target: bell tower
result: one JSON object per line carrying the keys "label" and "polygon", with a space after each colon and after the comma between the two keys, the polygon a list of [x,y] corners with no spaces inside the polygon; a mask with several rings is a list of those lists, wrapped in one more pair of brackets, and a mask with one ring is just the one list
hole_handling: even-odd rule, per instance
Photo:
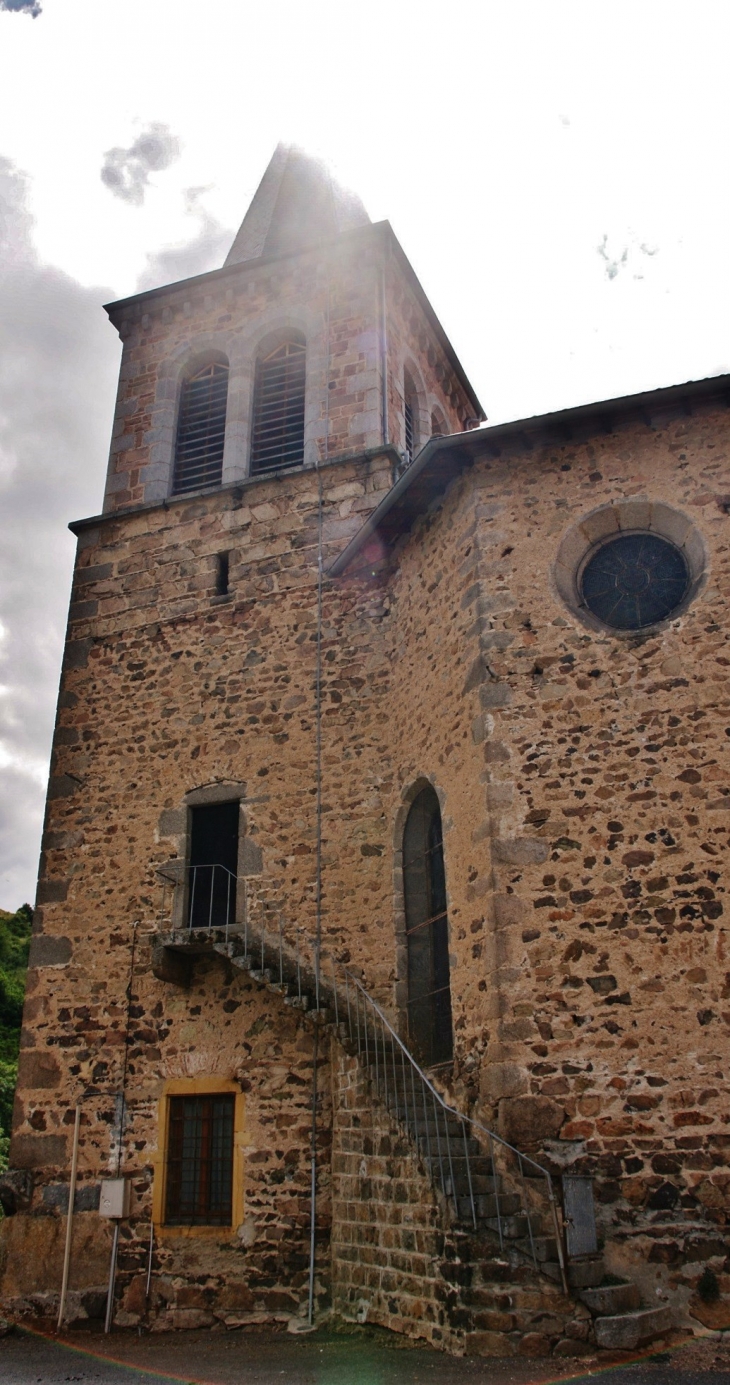
{"label": "bell tower", "polygon": [[222,268],[110,304],[107,310],[123,341],[124,349],[105,497],[105,511],[159,503],[179,495],[252,481],[257,475],[319,465],[392,446],[406,464],[433,433],[460,432],[484,419],[483,411],[446,336],[388,222],[372,224],[359,198],[338,186],[321,164],[294,147],[277,147]]}

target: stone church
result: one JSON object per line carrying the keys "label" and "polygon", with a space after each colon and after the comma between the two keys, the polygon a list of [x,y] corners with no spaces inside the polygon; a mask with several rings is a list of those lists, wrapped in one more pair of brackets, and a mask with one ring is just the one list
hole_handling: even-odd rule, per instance
{"label": "stone church", "polygon": [[730,1326],[727,1215],[730,1204],[728,850],[730,819],[730,466],[728,459],[730,377],[718,377],[492,427],[389,223],[378,223],[313,160],[283,145],[275,153],[222,268],[108,306],[124,347],[103,512],[71,524],[78,542],[46,814],[10,1162],[1,1184],[0,1289],[5,1312],[162,1329],[347,1320],[379,1324],[453,1352],[582,1355],[665,1340],[672,1327]]}

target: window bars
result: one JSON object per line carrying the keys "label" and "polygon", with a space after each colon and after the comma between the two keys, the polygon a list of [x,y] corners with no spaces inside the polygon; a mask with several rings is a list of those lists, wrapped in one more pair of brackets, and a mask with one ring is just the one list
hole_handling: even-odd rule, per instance
{"label": "window bars", "polygon": [[173,1096],[170,1101],[167,1165],[165,1222],[171,1225],[230,1225],[232,1205],[233,1136],[234,1132],[234,1095],[221,1094],[200,1096]]}
{"label": "window bars", "polygon": [[221,484],[225,434],[228,380],[228,366],[220,363],[209,363],[186,380],[182,388],[176,446],[173,486],[173,495]]}
{"label": "window bars", "polygon": [[251,463],[251,472],[255,473],[287,466],[302,465],[304,458],[304,421],[305,399],[306,349],[303,341],[291,339],[257,362],[254,398],[254,416]]}
{"label": "window bars", "polygon": [[406,400],[404,406],[405,430],[405,449],[407,456],[409,462],[413,460],[414,448],[414,422],[412,405],[410,401]]}

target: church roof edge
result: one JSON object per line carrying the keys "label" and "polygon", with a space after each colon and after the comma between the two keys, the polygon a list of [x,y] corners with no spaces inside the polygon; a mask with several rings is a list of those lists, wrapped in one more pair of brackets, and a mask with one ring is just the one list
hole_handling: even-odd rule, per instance
{"label": "church roof edge", "polygon": [[690,414],[692,404],[717,401],[730,409],[730,374],[722,374],[637,394],[596,401],[543,415],[537,415],[462,433],[432,438],[421,450],[328,570],[328,576],[341,576],[369,540],[378,535],[386,544],[408,530],[418,514],[427,510],[456,476],[487,450],[499,456],[502,446],[515,442],[527,452],[541,441],[562,437],[564,441],[598,432],[612,432],[614,420],[634,416],[649,423],[652,414],[663,414],[678,408]]}
{"label": "church roof edge", "polygon": [[118,328],[122,317],[131,308],[179,293],[184,289],[215,283],[237,274],[254,272],[265,266],[306,253],[316,253],[350,238],[365,236],[381,237],[392,248],[414,291],[458,379],[474,408],[477,419],[484,422],[486,414],[446,333],[389,221],[383,220],[350,228],[317,245],[241,261],[226,262],[222,267],[112,301],[103,305],[112,324]]}

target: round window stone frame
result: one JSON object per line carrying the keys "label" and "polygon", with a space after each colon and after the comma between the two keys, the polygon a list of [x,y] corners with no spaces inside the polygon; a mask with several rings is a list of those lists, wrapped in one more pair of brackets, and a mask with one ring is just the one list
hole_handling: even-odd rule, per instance
{"label": "round window stone frame", "polygon": [[[636,639],[666,626],[679,617],[692,602],[705,582],[707,567],[707,554],[704,542],[697,528],[687,516],[662,501],[631,500],[611,502],[595,509],[571,526],[562,539],[556,557],[553,574],[557,592],[573,614],[592,629],[624,639]],[[684,557],[689,575],[688,585],[682,601],[662,621],[635,629],[619,629],[603,622],[590,611],[583,598],[581,588],[583,571],[596,552],[610,539],[629,533],[651,533],[673,544]]]}

